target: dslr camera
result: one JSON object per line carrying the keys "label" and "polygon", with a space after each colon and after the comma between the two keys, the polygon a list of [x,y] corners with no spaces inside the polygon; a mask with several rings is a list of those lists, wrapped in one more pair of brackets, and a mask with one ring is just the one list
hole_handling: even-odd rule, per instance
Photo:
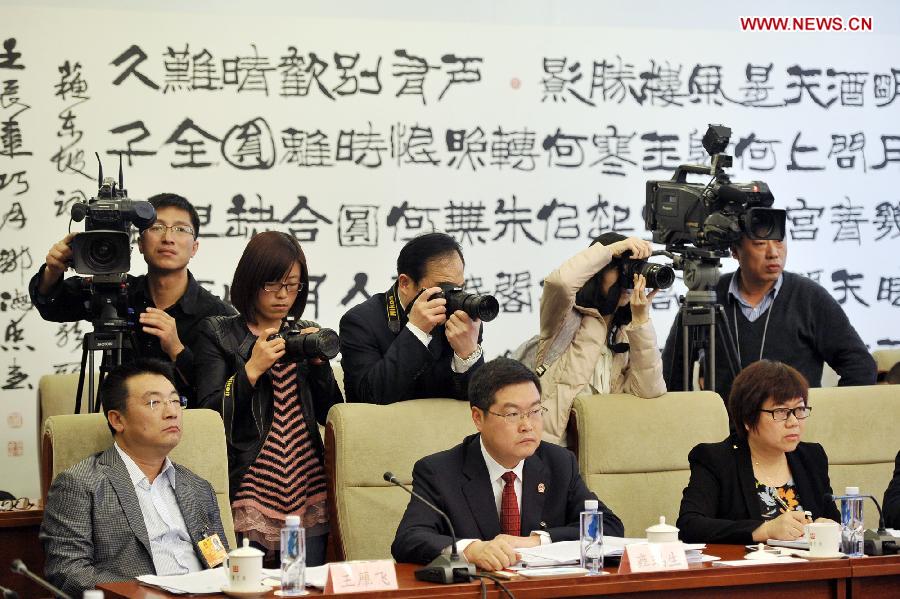
{"label": "dslr camera", "polygon": [[442,291],[432,295],[429,299],[446,298],[446,312],[448,316],[460,309],[473,319],[479,319],[486,322],[495,319],[499,313],[499,304],[494,296],[486,294],[480,295],[467,293],[463,288],[450,284],[440,284]]}
{"label": "dslr camera", "polygon": [[76,222],[85,221],[85,231],[75,236],[71,243],[73,254],[73,269],[81,275],[106,275],[129,272],[130,268],[131,241],[130,228],[132,224],[141,231],[152,225],[156,217],[154,207],[148,201],[128,199],[127,192],[123,187],[123,177],[120,163],[118,187],[113,177],[103,178],[101,164],[98,180],[99,188],[96,197],[88,201],[74,204],[71,209],[71,219]]}
{"label": "dslr camera", "polygon": [[675,273],[672,267],[664,264],[652,263],[645,260],[630,260],[631,251],[626,251],[621,256],[619,260],[620,281],[625,289],[634,289],[634,278],[636,274],[644,276],[646,281],[646,287],[652,289],[666,289],[672,286],[675,280]]}
{"label": "dslr camera", "polygon": [[316,332],[310,333],[300,333],[301,329],[317,326],[315,322],[304,320],[298,321],[290,315],[283,320],[279,332],[268,337],[268,339],[281,338],[285,340],[285,357],[290,360],[297,361],[318,358],[326,361],[335,357],[340,351],[340,342],[338,334],[333,329],[321,328]]}
{"label": "dslr camera", "polygon": [[[711,166],[697,165],[678,165],[671,180],[651,180],[646,183],[646,202],[643,213],[647,229],[652,232],[654,242],[664,244],[671,250],[689,244],[702,249],[723,252],[745,235],[753,239],[780,240],[784,238],[786,214],[784,210],[769,208],[775,200],[766,182],[732,183],[723,169],[732,167],[732,157],[723,153],[729,142],[732,130],[726,126],[710,124],[703,138],[703,147],[711,157]],[[712,179],[705,185],[686,183],[687,174],[712,175]]]}

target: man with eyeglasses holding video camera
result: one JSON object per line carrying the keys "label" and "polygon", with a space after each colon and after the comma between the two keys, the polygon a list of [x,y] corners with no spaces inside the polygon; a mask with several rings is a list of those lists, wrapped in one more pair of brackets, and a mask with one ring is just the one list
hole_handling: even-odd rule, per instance
{"label": "man with eyeglasses holding video camera", "polygon": [[[156,221],[140,234],[138,247],[147,265],[147,274],[139,276],[128,275],[128,305],[136,320],[133,324],[138,344],[137,355],[170,361],[175,365],[177,389],[184,395],[193,397],[193,354],[191,348],[195,338],[195,326],[206,316],[235,314],[234,309],[199,285],[188,269],[188,263],[198,250],[199,217],[193,205],[184,197],[170,193],[162,193],[148,199],[156,211]],[[72,322],[91,319],[85,278],[78,276],[63,278],[73,259],[72,242],[77,233],[70,233],[50,248],[44,263],[28,285],[32,302],[44,320],[55,322]]]}

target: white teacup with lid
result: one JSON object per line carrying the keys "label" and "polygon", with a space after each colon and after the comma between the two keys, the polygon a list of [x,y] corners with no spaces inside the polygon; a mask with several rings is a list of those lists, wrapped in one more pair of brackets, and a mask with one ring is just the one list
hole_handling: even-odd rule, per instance
{"label": "white teacup with lid", "polygon": [[262,584],[262,565],[264,553],[250,545],[249,539],[243,538],[243,546],[230,552],[225,563],[228,575],[228,591],[247,592],[259,591]]}
{"label": "white teacup with lid", "polygon": [[677,527],[667,524],[665,516],[659,516],[659,523],[649,527],[646,529],[647,539],[649,543],[654,543],[677,542],[679,529]]}

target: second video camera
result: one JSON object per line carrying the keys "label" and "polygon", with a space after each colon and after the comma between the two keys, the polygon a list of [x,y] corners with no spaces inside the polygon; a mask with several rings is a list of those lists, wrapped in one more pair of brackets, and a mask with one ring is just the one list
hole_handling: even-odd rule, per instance
{"label": "second video camera", "polygon": [[[711,157],[711,166],[695,165],[679,165],[671,180],[646,181],[646,202],[643,215],[647,229],[653,233],[653,242],[665,244],[670,248],[692,244],[698,248],[721,251],[726,250],[744,235],[753,239],[780,240],[784,238],[786,214],[784,210],[769,208],[775,200],[766,182],[732,183],[723,169],[732,167],[732,157],[723,153],[729,143],[731,128],[711,124],[703,138],[703,147]],[[712,175],[713,179],[704,185],[687,183],[687,174]]]}

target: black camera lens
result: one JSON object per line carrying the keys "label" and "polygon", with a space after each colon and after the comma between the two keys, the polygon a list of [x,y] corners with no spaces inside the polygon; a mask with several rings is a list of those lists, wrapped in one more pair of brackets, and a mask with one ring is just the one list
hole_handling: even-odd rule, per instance
{"label": "black camera lens", "polygon": [[77,234],[71,244],[73,255],[73,267],[78,274],[98,275],[128,272],[130,262],[130,240],[127,233],[119,231],[96,230]]}
{"label": "black camera lens", "polygon": [[332,329],[323,328],[316,332],[310,333],[301,333],[297,331],[289,331],[282,334],[285,340],[285,355],[291,359],[298,360],[317,358],[324,360],[329,360],[335,357],[340,351],[340,342],[338,334]]}
{"label": "black camera lens", "polygon": [[670,266],[646,262],[641,273],[645,276],[647,288],[656,289],[665,289],[669,288],[674,284],[675,278],[674,270]]}
{"label": "black camera lens", "polygon": [[784,226],[786,214],[784,210],[765,208],[752,208],[747,211],[741,223],[743,229],[751,239],[770,240],[783,240],[784,236]]}
{"label": "black camera lens", "polygon": [[442,294],[435,294],[438,298],[442,295],[446,300],[446,309],[448,316],[458,310],[463,310],[471,319],[479,319],[486,322],[495,319],[499,313],[499,303],[494,296],[485,294],[481,295],[467,293],[461,288],[448,285],[441,285],[443,290]]}
{"label": "black camera lens", "polygon": [[97,239],[88,249],[88,259],[94,264],[100,268],[104,268],[110,263],[115,260],[116,254],[114,246],[107,239]]}
{"label": "black camera lens", "polygon": [[644,276],[646,283],[646,287],[652,289],[665,289],[670,287],[674,284],[675,278],[674,270],[670,266],[644,261],[630,260],[626,260],[623,269],[622,277],[625,288],[630,289],[634,287],[634,275],[638,274]]}

